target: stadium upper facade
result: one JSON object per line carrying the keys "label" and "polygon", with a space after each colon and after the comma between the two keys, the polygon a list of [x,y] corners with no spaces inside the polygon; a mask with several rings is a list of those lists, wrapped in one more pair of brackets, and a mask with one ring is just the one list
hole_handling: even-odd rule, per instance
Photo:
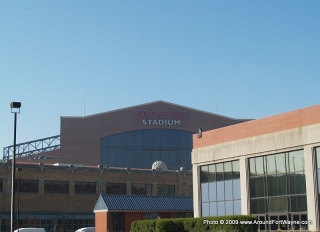
{"label": "stadium upper facade", "polygon": [[[138,105],[102,113],[80,117],[61,117],[60,136],[55,136],[37,141],[31,141],[36,152],[29,152],[30,156],[26,151],[20,153],[21,158],[16,159],[21,162],[42,163],[76,164],[90,166],[102,165],[110,167],[125,167],[132,168],[151,169],[152,164],[156,161],[160,161],[164,162],[169,170],[184,168],[191,170],[192,135],[198,132],[200,128],[205,131],[240,123],[249,120],[241,119],[235,119],[163,101],[156,101],[150,103]],[[23,148],[27,147],[29,143],[24,143]],[[44,150],[45,145],[51,149]],[[9,157],[7,153],[4,158]]]}

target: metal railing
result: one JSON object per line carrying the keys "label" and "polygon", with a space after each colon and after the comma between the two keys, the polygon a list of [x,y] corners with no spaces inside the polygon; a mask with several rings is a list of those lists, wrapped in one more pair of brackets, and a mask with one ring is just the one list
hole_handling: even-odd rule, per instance
{"label": "metal railing", "polygon": [[[60,148],[60,135],[56,135],[58,136],[53,136],[37,140],[27,142],[18,144],[16,144],[16,157],[22,157],[36,154],[49,151],[55,150]],[[12,145],[13,146],[4,147],[3,150],[3,160],[8,160],[12,159],[14,146]]]}

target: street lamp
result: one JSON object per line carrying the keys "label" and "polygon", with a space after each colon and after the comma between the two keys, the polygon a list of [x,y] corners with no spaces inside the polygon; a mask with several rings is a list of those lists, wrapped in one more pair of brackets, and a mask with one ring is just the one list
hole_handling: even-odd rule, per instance
{"label": "street lamp", "polygon": [[12,168],[12,179],[11,186],[12,184],[11,195],[11,226],[10,231],[13,232],[14,232],[14,212],[15,200],[14,196],[15,192],[15,170],[16,172],[15,165],[16,147],[16,134],[17,118],[17,114],[20,113],[21,103],[22,102],[12,102],[10,105],[11,109],[11,113],[14,113],[14,144],[13,149]]}
{"label": "street lamp", "polygon": [[20,206],[19,202],[20,202],[19,196],[20,190],[20,183],[19,172],[23,171],[22,170],[22,168],[16,168],[16,169],[18,176],[18,184],[17,195],[18,193],[17,200],[17,228],[19,232],[19,214]]}

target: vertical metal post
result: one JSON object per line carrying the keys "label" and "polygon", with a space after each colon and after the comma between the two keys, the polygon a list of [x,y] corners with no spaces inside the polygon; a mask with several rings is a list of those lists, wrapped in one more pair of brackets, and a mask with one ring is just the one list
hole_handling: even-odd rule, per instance
{"label": "vertical metal post", "polygon": [[18,168],[17,172],[18,170],[18,182],[17,197],[17,226],[18,232],[19,232],[19,210],[20,206],[19,204],[20,200],[19,199],[20,185],[19,170]]}
{"label": "vertical metal post", "polygon": [[12,168],[12,183],[11,181],[12,186],[11,193],[11,226],[10,231],[13,232],[14,232],[14,217],[15,199],[15,168],[16,144],[16,134],[17,116],[17,112],[14,112],[14,144],[13,151]]}

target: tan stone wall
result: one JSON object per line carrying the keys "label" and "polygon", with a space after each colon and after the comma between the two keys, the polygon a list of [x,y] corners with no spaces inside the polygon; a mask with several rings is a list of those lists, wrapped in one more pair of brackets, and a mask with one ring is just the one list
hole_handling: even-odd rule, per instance
{"label": "tan stone wall", "polygon": [[[92,212],[96,203],[100,193],[105,194],[106,182],[113,183],[127,183],[127,194],[131,193],[131,183],[153,184],[153,195],[156,195],[157,184],[170,184],[175,185],[176,195],[183,195],[186,188],[186,195],[192,195],[191,189],[192,183],[192,176],[190,173],[185,175],[174,172],[165,172],[153,174],[151,170],[132,170],[128,173],[125,169],[117,170],[107,170],[102,172],[94,167],[88,167],[76,168],[72,171],[69,167],[63,167],[45,166],[42,171],[39,165],[25,165],[18,164],[17,167],[21,167],[22,171],[16,174],[16,178],[35,180],[39,180],[39,189],[38,193],[19,193],[19,199],[20,211],[65,212]],[[0,192],[0,211],[5,211],[10,212],[11,192],[11,168],[5,165],[0,165],[0,178],[4,180],[3,188]],[[62,194],[44,193],[44,180],[61,181],[69,181],[69,194]],[[74,194],[74,181],[85,182],[96,182],[96,194]],[[182,187],[185,182],[186,187]]]}

